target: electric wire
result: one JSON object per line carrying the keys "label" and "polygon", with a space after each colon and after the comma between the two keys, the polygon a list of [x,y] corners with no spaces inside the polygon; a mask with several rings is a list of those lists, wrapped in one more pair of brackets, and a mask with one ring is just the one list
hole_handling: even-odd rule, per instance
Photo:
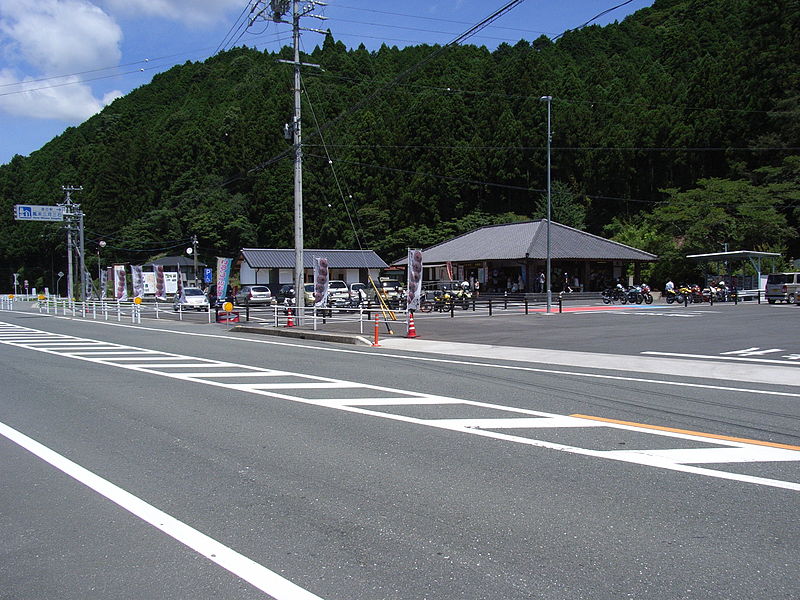
{"label": "electric wire", "polygon": [[329,151],[325,145],[325,139],[322,131],[319,131],[319,122],[316,115],[311,98],[306,87],[306,98],[321,140],[327,161],[333,175],[335,183],[352,229],[358,245],[359,250],[363,250],[361,238],[352,218],[350,208],[344,196],[339,178]]}

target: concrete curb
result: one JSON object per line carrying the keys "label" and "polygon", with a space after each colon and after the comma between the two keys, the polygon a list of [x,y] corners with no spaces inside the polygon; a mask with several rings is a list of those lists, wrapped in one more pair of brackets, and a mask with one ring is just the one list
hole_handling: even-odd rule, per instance
{"label": "concrete curb", "polygon": [[309,340],[342,343],[356,345],[371,345],[370,341],[363,336],[355,334],[325,332],[302,329],[297,327],[292,328],[261,327],[249,325],[236,325],[229,330],[233,332],[250,333]]}

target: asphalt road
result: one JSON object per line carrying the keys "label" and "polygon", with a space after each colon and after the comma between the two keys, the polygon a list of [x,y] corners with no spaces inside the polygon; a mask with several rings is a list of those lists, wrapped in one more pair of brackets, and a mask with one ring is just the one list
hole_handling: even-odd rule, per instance
{"label": "asphalt road", "polygon": [[[798,598],[800,563],[796,549],[800,519],[800,378],[791,379],[798,365],[794,306],[718,306],[692,317],[607,313],[552,316],[517,315],[418,319],[423,344],[433,338],[522,347],[526,345],[574,353],[579,360],[588,352],[619,356],[616,362],[566,366],[517,359],[461,358],[430,349],[364,348],[232,333],[217,325],[150,321],[140,326],[56,318],[21,312],[0,312],[0,351],[4,383],[0,400],[0,522],[4,535],[0,598],[322,598],[326,600],[397,599]],[[664,365],[663,374],[643,373],[634,365],[642,352],[688,353],[697,357],[646,356]],[[782,374],[781,383],[754,383],[744,366]],[[723,382],[711,372],[716,365],[743,365],[743,375]],[[698,368],[688,375],[676,367],[686,361]]]}

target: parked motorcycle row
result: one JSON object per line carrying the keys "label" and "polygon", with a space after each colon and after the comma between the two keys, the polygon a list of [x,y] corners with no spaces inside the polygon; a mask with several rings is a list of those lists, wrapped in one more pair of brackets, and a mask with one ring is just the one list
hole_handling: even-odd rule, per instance
{"label": "parked motorcycle row", "polygon": [[623,304],[653,304],[653,298],[650,287],[644,283],[636,286],[625,287],[619,284],[612,288],[608,288],[601,293],[602,300],[606,304],[618,303]]}
{"label": "parked motorcycle row", "polygon": [[731,300],[731,295],[727,287],[723,286],[718,287],[713,285],[702,289],[698,284],[694,285],[683,285],[679,286],[674,290],[668,290],[664,292],[665,301],[669,304],[676,303],[682,304],[712,302],[726,302]]}

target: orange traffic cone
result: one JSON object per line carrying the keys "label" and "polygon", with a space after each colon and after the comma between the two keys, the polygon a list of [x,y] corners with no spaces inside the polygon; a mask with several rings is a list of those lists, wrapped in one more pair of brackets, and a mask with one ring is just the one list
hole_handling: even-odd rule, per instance
{"label": "orange traffic cone", "polygon": [[416,338],[417,336],[414,319],[413,312],[409,312],[409,317],[407,333],[406,338]]}
{"label": "orange traffic cone", "polygon": [[288,308],[288,310],[287,315],[288,313],[287,322],[285,326],[286,327],[294,327],[293,314],[292,308]]}

